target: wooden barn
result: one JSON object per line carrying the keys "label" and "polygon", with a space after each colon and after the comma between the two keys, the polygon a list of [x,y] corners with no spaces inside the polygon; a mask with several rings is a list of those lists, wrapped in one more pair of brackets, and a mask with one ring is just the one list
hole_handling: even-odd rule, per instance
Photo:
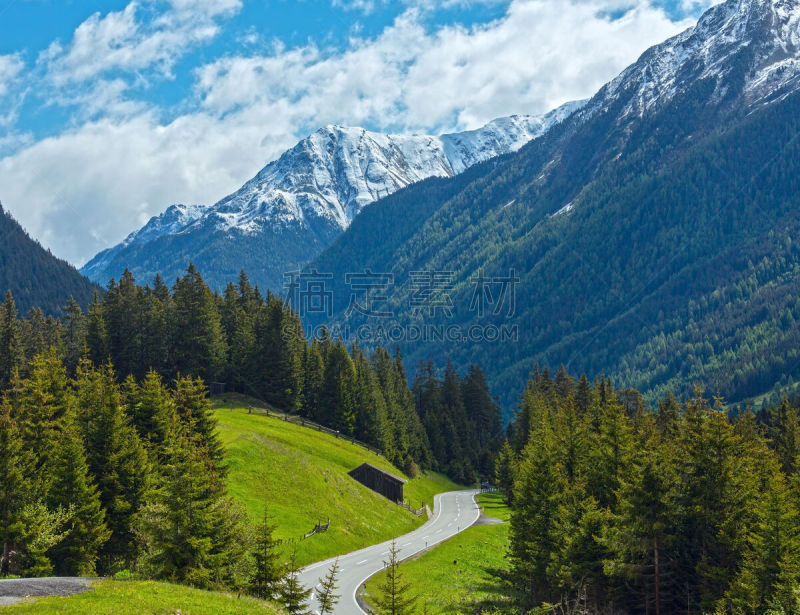
{"label": "wooden barn", "polygon": [[400,503],[404,502],[403,486],[406,482],[406,480],[368,463],[364,463],[347,473],[353,478],[365,486],[394,502]]}

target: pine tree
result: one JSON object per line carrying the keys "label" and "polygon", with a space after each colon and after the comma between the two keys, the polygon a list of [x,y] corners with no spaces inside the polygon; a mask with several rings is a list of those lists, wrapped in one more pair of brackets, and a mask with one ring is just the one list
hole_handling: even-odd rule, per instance
{"label": "pine tree", "polygon": [[10,403],[0,400],[0,541],[2,545],[2,553],[0,553],[0,576],[5,576],[11,573],[10,553],[23,530],[20,513],[25,502],[33,496],[30,483],[25,476],[25,452],[21,435],[16,420],[12,417]]}
{"label": "pine tree", "polygon": [[508,441],[506,440],[498,453],[495,463],[495,482],[498,488],[504,492],[507,504],[511,505],[513,501],[513,493],[515,466],[516,464],[515,454]]}
{"label": "pine tree", "polygon": [[353,435],[355,426],[355,402],[354,398],[355,374],[352,361],[342,341],[338,340],[329,351],[325,368],[321,398],[322,413],[324,418],[324,423],[348,435]]}
{"label": "pine tree", "polygon": [[297,562],[297,554],[296,547],[294,547],[286,567],[285,574],[279,589],[279,601],[285,611],[291,615],[309,615],[309,611],[306,604],[311,594],[311,588],[307,589],[302,586],[299,580],[299,574],[300,568]]}
{"label": "pine tree", "polygon": [[160,449],[165,442],[175,419],[176,410],[173,397],[163,384],[161,377],[151,369],[140,385],[130,376],[124,381],[123,390],[129,415],[141,439],[149,444],[155,453],[164,453]]}
{"label": "pine tree", "polygon": [[186,429],[188,436],[193,439],[206,450],[208,457],[212,463],[212,479],[215,485],[224,481],[227,471],[224,461],[225,452],[216,429],[217,424],[208,396],[207,388],[201,379],[183,377],[177,379],[175,383],[174,400],[175,409],[178,417]]}
{"label": "pine tree", "polygon": [[199,377],[209,382],[214,380],[223,373],[224,363],[227,352],[218,306],[213,294],[194,265],[190,264],[185,275],[176,281],[173,291],[171,327],[172,351],[172,373]]}
{"label": "pine tree", "polygon": [[525,610],[537,606],[543,602],[552,600],[553,590],[548,581],[547,568],[557,547],[556,528],[558,509],[564,488],[563,480],[558,471],[558,465],[553,448],[553,437],[548,425],[541,423],[524,450],[517,472],[514,491],[514,507],[510,523],[510,546],[511,576],[519,603]]}
{"label": "pine tree", "polygon": [[137,555],[137,542],[134,533],[134,521],[144,502],[149,485],[151,471],[146,451],[135,429],[123,410],[123,400],[113,369],[109,366],[98,369],[84,363],[79,366],[76,382],[77,412],[76,421],[84,441],[90,473],[99,489],[101,503],[106,512],[106,524],[112,533],[101,553],[99,572],[107,573],[129,565]]}
{"label": "pine tree", "polygon": [[653,440],[646,443],[643,459],[622,487],[619,511],[610,535],[610,544],[616,555],[608,570],[618,575],[638,591],[642,609],[646,611],[652,610],[657,615],[674,611],[680,603],[680,589],[673,585],[676,575],[674,546],[679,529],[676,525],[678,514],[675,489],[678,482],[673,459],[664,453],[669,449]]}
{"label": "pine tree", "polygon": [[53,562],[56,574],[67,576],[93,576],[96,571],[95,567],[99,552],[110,536],[110,532],[105,525],[105,513],[101,506],[97,487],[91,482],[82,442],[72,427],[68,426],[61,434],[59,447],[52,465],[52,482],[47,498],[48,505],[51,509],[72,508],[71,524],[64,538],[47,553]]}
{"label": "pine tree", "polygon": [[305,349],[303,361],[303,379],[302,400],[300,412],[302,416],[315,421],[322,421],[321,397],[324,375],[324,362],[319,343],[315,338],[310,345]]}
{"label": "pine tree", "polygon": [[96,365],[100,365],[109,360],[110,356],[108,334],[107,326],[105,318],[103,304],[97,291],[95,291],[93,300],[89,306],[87,315],[86,334],[87,358]]}
{"label": "pine tree", "polygon": [[773,410],[770,431],[770,437],[781,464],[784,473],[788,476],[794,475],[800,452],[800,424],[797,410],[785,397],[779,407]]}
{"label": "pine tree", "polygon": [[207,451],[179,428],[178,433],[172,434],[166,448],[166,458],[157,487],[151,493],[147,504],[142,510],[137,523],[138,534],[143,540],[145,550],[143,564],[148,573],[157,578],[174,579],[197,587],[210,588],[239,584],[239,571],[250,549],[243,525],[245,516],[241,508],[228,498],[221,487],[208,488],[213,483]]}
{"label": "pine tree", "polygon": [[137,369],[136,373],[140,374],[145,370],[154,370],[159,373],[166,373],[168,368],[170,340],[169,335],[169,313],[171,309],[171,297],[168,288],[158,274],[153,281],[153,288],[145,287],[144,299],[145,303],[142,315],[141,350],[141,364]]}
{"label": "pine tree", "polygon": [[56,355],[55,348],[44,354],[36,356],[28,368],[29,374],[27,378],[16,381],[9,397],[12,407],[12,412],[20,427],[25,448],[33,456],[34,462],[29,471],[29,478],[38,494],[43,494],[47,492],[51,474],[50,462],[58,446],[59,432],[63,418],[72,402],[65,369]]}
{"label": "pine tree", "polygon": [[86,347],[86,319],[83,314],[80,305],[71,297],[64,309],[64,315],[63,319],[64,329],[64,362],[69,374],[74,374],[80,359],[84,354]]}
{"label": "pine tree", "polygon": [[411,586],[405,579],[399,568],[399,549],[394,540],[389,549],[389,561],[385,562],[386,578],[379,586],[380,596],[375,599],[375,607],[380,615],[410,615],[413,611],[417,599],[410,594]]}
{"label": "pine tree", "polygon": [[776,460],[767,457],[761,461],[766,462],[764,491],[757,506],[757,520],[748,534],[749,547],[739,577],[730,592],[733,604],[748,612],[770,605],[774,607],[780,605],[787,612],[792,612],[793,592],[800,581],[800,532],[798,528],[799,515],[795,493],[791,490],[783,474],[779,471]]}
{"label": "pine tree", "polygon": [[19,328],[16,320],[17,314],[12,293],[7,291],[4,302],[0,306],[0,391],[10,386],[15,372],[21,365],[23,357]]}
{"label": "pine tree", "polygon": [[319,590],[317,594],[319,605],[319,615],[332,613],[334,608],[338,603],[340,596],[336,594],[338,579],[338,575],[340,568],[339,563],[337,558],[329,569],[325,577],[319,579]]}
{"label": "pine tree", "polygon": [[274,598],[278,591],[282,577],[282,570],[279,562],[278,541],[273,537],[275,527],[270,521],[266,504],[265,503],[262,521],[255,527],[254,543],[252,551],[255,567],[249,584],[251,593],[260,598],[266,600]]}

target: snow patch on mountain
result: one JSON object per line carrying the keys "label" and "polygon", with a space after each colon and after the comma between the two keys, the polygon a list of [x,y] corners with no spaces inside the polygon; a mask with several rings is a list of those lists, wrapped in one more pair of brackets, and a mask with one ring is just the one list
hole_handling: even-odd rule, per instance
{"label": "snow patch on mountain", "polygon": [[744,68],[742,92],[750,105],[770,101],[778,93],[784,95],[800,88],[800,3],[796,0],[729,0],[708,10],[693,27],[647,50],[638,60],[605,86],[584,110],[583,114],[590,115],[608,107],[611,102],[621,96],[630,96],[622,117],[641,116],[651,108],[663,106],[686,88],[706,78],[717,78],[718,90],[714,95],[719,101],[730,93],[722,83],[729,84],[733,81],[725,78]]}
{"label": "snow patch on mountain", "polygon": [[451,177],[473,165],[503,154],[514,152],[581,108],[587,101],[574,101],[541,116],[516,115],[497,119],[476,130],[439,136],[425,135],[393,135],[373,132],[357,127],[327,126],[318,130],[270,163],[238,190],[210,207],[197,205],[172,205],[118,245],[100,253],[81,270],[93,280],[104,280],[116,255],[133,244],[145,244],[165,236],[218,231],[256,235],[268,229],[279,233],[282,228],[295,227],[305,228],[322,240],[343,231],[365,206],[413,183],[432,177]]}

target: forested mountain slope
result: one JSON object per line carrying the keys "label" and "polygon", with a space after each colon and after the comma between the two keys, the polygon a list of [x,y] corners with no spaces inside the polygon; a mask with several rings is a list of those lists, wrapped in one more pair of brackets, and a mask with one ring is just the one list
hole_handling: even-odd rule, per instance
{"label": "forested mountain slope", "polygon": [[38,307],[48,314],[59,313],[72,295],[80,305],[87,306],[96,287],[92,283],[66,262],[57,258],[30,237],[24,230],[0,205],[0,293],[5,294],[8,289],[12,291],[18,309],[25,312],[34,307]]}
{"label": "forested mountain slope", "polygon": [[[709,10],[694,28],[650,50],[566,121],[498,163],[475,168],[472,177],[413,186],[364,210],[345,234],[309,268],[333,273],[335,322],[350,324],[350,332],[370,319],[353,312],[345,317],[352,290],[344,284],[346,271],[393,271],[394,278],[381,309],[396,314],[390,321],[405,327],[413,324],[484,325],[516,327],[519,342],[460,341],[448,344],[404,341],[406,358],[451,356],[458,366],[481,362],[509,406],[517,398],[517,387],[537,362],[590,374],[607,373],[621,386],[633,386],[654,396],[669,388],[680,392],[701,381],[734,402],[764,392],[799,374],[800,254],[796,241],[800,219],[800,105],[799,84],[800,9],[797,0],[730,0]],[[480,316],[474,302],[481,277],[508,277],[511,270],[517,278],[515,304]],[[447,281],[427,294],[452,300],[452,318],[440,310],[416,309],[422,287],[411,272],[447,272]],[[426,218],[408,220],[404,210],[406,202],[419,202]],[[389,326],[386,320],[372,320],[372,325]]]}

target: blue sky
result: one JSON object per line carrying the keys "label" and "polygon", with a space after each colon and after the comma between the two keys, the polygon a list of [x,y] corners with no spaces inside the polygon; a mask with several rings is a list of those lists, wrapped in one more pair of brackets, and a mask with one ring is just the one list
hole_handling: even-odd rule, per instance
{"label": "blue sky", "polygon": [[364,126],[372,130],[435,133],[476,127],[494,118],[515,113],[542,113],[568,100],[589,96],[651,45],[689,26],[710,0],[673,0],[658,5],[644,0],[306,0],[0,0],[0,200],[41,243],[78,266],[175,202],[211,204],[240,185],[282,151],[319,126],[330,123]]}

